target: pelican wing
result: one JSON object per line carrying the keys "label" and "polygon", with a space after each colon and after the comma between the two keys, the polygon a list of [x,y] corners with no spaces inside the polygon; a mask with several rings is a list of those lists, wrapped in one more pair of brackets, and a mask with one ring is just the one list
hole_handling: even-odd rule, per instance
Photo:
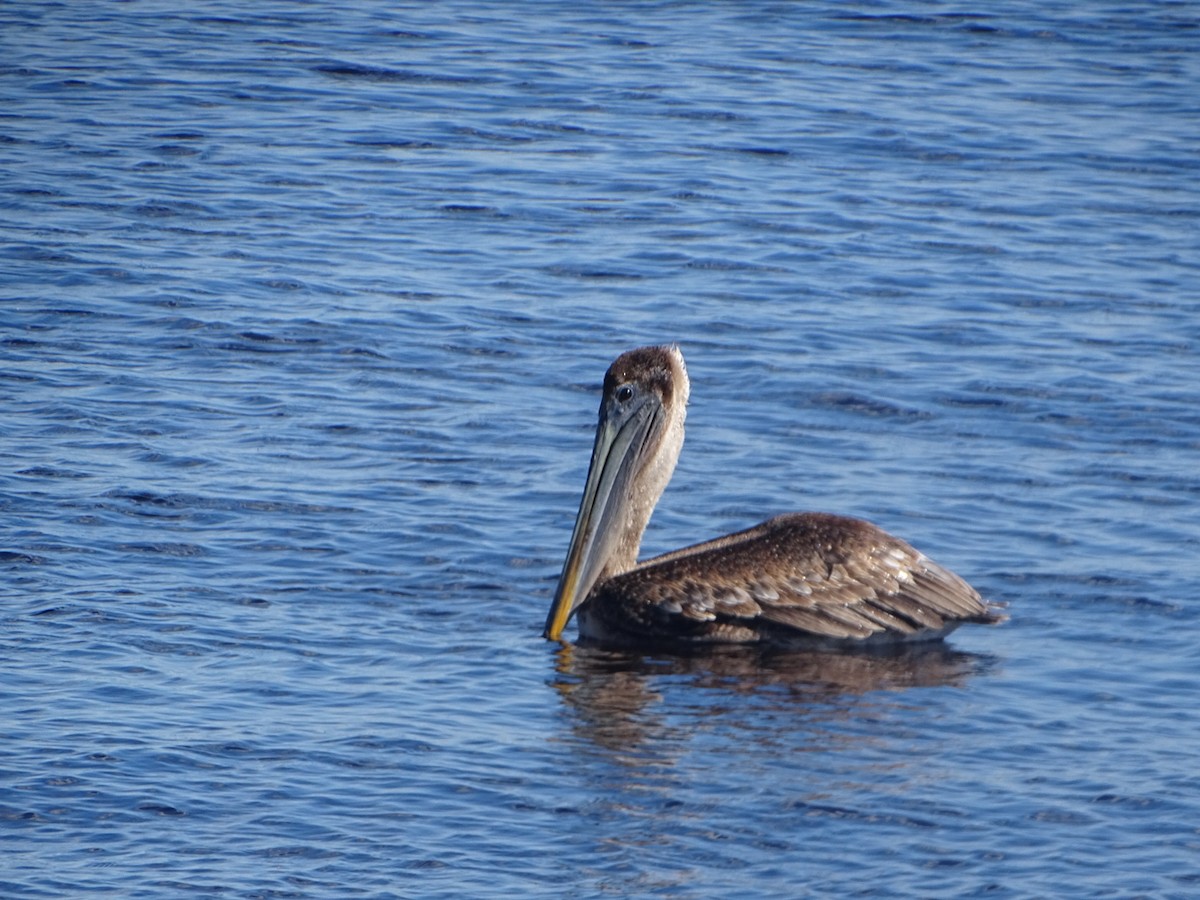
{"label": "pelican wing", "polygon": [[777,517],[751,529],[650,560],[599,585],[589,600],[588,617],[601,633],[713,642],[818,638],[840,640],[889,639],[902,640],[942,634],[964,621],[991,622],[1000,619],[967,583],[900,540],[862,520],[823,514],[806,513]]}

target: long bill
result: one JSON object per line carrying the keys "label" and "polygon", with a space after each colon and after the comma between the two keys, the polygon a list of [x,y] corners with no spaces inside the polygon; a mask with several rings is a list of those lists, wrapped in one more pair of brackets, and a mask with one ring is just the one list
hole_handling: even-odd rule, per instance
{"label": "long bill", "polygon": [[622,535],[629,525],[628,517],[635,479],[651,449],[651,436],[662,419],[663,407],[654,399],[643,397],[628,409],[602,408],[587,479],[571,540],[554,599],[545,624],[544,638],[558,640],[574,612],[586,599],[612,557]]}

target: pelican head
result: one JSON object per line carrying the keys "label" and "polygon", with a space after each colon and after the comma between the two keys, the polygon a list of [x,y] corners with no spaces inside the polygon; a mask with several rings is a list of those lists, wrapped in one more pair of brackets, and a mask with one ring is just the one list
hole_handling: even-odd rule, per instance
{"label": "pelican head", "polygon": [[545,623],[544,637],[557,641],[572,616],[598,583],[635,566],[640,543],[648,520],[675,467],[683,441],[685,415],[690,386],[682,354],[675,345],[638,348],[622,354],[610,366],[605,377],[594,446],[582,500],[554,600]]}

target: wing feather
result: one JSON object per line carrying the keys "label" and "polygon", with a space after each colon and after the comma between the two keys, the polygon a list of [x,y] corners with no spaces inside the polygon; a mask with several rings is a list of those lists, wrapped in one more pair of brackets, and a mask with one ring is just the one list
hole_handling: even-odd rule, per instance
{"label": "wing feather", "polygon": [[586,603],[587,615],[606,634],[621,633],[636,638],[702,640],[872,639],[879,637],[911,638],[926,633],[941,633],[963,621],[992,622],[1000,619],[967,583],[900,540],[866,522],[845,517],[808,513],[777,517],[751,529],[656,558],[601,583]]}

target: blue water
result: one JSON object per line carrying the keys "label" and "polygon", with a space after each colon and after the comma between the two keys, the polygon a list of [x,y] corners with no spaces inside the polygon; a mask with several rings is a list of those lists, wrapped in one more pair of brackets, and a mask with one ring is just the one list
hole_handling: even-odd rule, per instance
{"label": "blue water", "polygon": [[[835,4],[374,4],[9,3],[0,18],[0,896],[410,897],[1195,896],[1200,879],[1200,109],[1200,15],[1191,3]],[[961,629],[943,646],[896,656],[624,653],[546,643],[539,635],[583,486],[602,371],[621,349],[669,339],[682,345],[694,383],[687,445],[643,547],[652,554],[801,508],[861,515],[906,538],[1010,608],[1006,626]]]}

